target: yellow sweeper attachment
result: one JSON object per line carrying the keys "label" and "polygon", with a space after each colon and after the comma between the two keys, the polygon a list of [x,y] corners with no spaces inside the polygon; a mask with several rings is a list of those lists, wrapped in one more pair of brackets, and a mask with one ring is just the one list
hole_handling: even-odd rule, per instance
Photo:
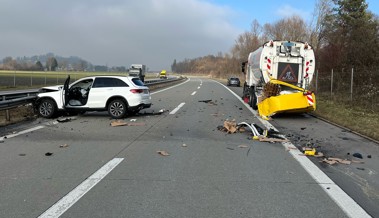
{"label": "yellow sweeper attachment", "polygon": [[[262,117],[266,118],[273,115],[277,113],[301,113],[313,111],[316,109],[316,101],[314,93],[309,91],[285,82],[274,79],[271,79],[269,83],[266,84],[263,90],[263,98],[258,104],[258,109],[259,113]],[[284,94],[280,94],[280,91],[284,89],[285,90],[292,90]]]}

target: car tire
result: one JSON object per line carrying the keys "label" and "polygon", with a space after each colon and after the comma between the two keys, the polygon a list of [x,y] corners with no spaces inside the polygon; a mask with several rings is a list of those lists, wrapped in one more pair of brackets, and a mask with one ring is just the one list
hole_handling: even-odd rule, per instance
{"label": "car tire", "polygon": [[127,110],[127,106],[125,102],[121,99],[114,99],[116,100],[112,100],[108,106],[108,112],[111,117],[115,119],[119,119],[124,117],[126,114]]}
{"label": "car tire", "polygon": [[45,118],[49,118],[53,117],[56,113],[57,112],[57,108],[56,104],[53,100],[49,99],[43,99],[39,102],[38,107],[38,112],[40,116]]}

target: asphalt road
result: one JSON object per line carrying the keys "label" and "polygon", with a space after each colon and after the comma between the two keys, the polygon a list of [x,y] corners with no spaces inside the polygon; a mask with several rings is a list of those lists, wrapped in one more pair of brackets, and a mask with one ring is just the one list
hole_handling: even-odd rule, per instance
{"label": "asphalt road", "polygon": [[[0,145],[0,217],[183,217],[366,217],[365,211],[348,196],[341,192],[339,184],[318,173],[317,168],[307,157],[301,156],[293,150],[287,151],[285,147],[293,146],[311,137],[318,125],[328,125],[310,118],[276,118],[271,123],[286,134],[305,134],[302,139],[289,138],[294,143],[270,143],[251,140],[248,132],[229,134],[217,130],[217,126],[222,125],[226,119],[254,123],[261,123],[239,98],[220,83],[206,79],[193,78],[174,87],[153,92],[153,108],[143,110],[141,115],[126,118],[123,120],[136,126],[110,127],[111,120],[106,113],[87,113],[62,124],[52,120],[40,119],[33,123],[16,127],[17,132],[7,128],[0,131],[0,136],[7,135]],[[323,166],[330,175],[348,175],[343,171],[337,171],[343,166]],[[372,158],[364,165],[368,169],[377,170],[376,158]],[[360,198],[363,189],[347,185],[355,194],[354,198]],[[364,209],[372,215],[378,213],[378,206],[369,206]],[[161,115],[155,114],[161,109],[169,110]],[[346,131],[340,137],[353,138]],[[159,155],[158,151],[168,152],[169,156]],[[323,131],[330,133],[334,127],[329,127]],[[231,88],[238,94],[242,88]],[[212,100],[211,103],[198,102],[203,100]],[[332,179],[346,181],[343,177]],[[309,125],[303,130],[298,130],[305,125]],[[355,173],[369,173],[361,170]],[[244,144],[248,148],[239,148]],[[23,128],[27,132],[19,132]]]}

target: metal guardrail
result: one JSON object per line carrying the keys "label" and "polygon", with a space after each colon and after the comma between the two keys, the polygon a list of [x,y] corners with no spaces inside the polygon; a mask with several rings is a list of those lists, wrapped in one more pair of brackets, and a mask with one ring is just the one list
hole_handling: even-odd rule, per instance
{"label": "metal guardrail", "polygon": [[[0,110],[7,110],[18,106],[23,105],[30,103],[33,103],[36,99],[39,92],[39,89],[31,89],[29,90],[24,90],[4,91],[0,92]],[[176,81],[176,80],[180,80],[182,78],[170,78],[166,79],[159,79],[147,80],[144,82],[146,86],[150,86],[154,85],[159,84]]]}

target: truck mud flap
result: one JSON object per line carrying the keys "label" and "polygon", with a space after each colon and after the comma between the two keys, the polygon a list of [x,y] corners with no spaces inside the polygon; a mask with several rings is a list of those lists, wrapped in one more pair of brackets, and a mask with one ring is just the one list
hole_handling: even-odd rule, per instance
{"label": "truck mud flap", "polygon": [[267,118],[277,113],[302,113],[314,111],[316,108],[316,99],[314,93],[309,93],[305,94],[302,92],[295,92],[297,93],[285,94],[277,96],[273,96],[265,99],[258,104],[258,112],[262,117]]}

